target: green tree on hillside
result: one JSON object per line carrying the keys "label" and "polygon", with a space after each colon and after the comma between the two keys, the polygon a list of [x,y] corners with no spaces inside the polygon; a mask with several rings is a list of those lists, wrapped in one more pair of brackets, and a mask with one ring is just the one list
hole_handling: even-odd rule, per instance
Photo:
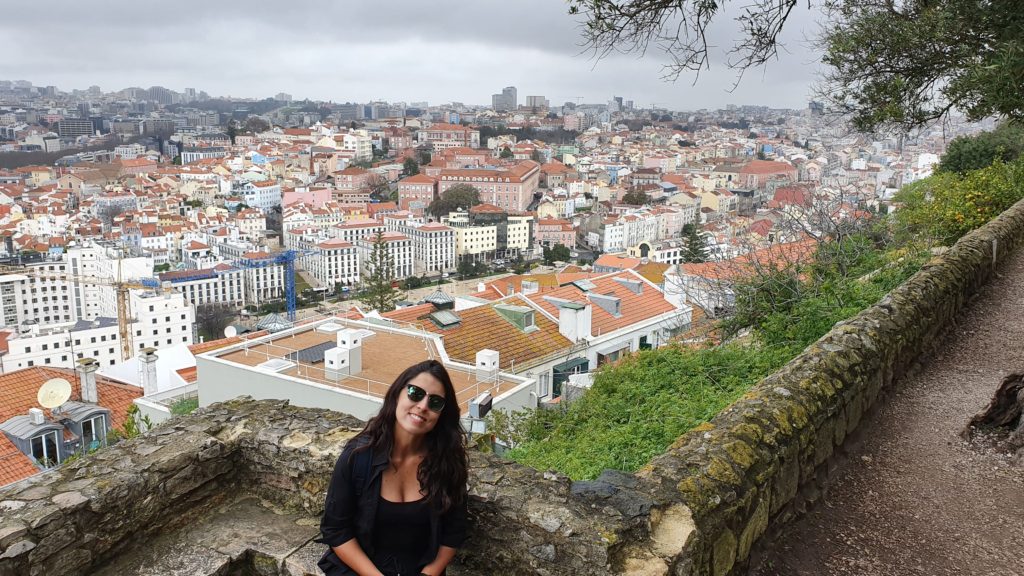
{"label": "green tree on hillside", "polygon": [[638,188],[634,187],[623,196],[622,200],[625,204],[637,206],[642,206],[650,203],[650,199],[646,192]]}
{"label": "green tree on hillside", "polygon": [[403,163],[403,174],[406,176],[411,176],[419,174],[419,163],[415,159],[411,158],[406,158]]}
{"label": "green tree on hillside", "polygon": [[571,258],[571,252],[569,248],[560,243],[558,243],[551,247],[544,246],[542,252],[545,265],[551,265],[555,262],[559,261],[564,262],[569,262]]}
{"label": "green tree on hillside", "polygon": [[697,226],[693,224],[685,224],[682,231],[682,236],[684,243],[683,254],[684,262],[691,263],[702,263],[707,261],[708,257],[708,251],[705,237],[701,234]]}
{"label": "green tree on hillside", "polygon": [[499,155],[500,159],[508,159],[513,157],[514,155],[510,148],[506,147],[503,147]]}
{"label": "green tree on hillside", "polygon": [[951,142],[941,160],[939,171],[963,174],[969,171],[984,168],[992,164],[994,160],[998,159],[1004,162],[1009,162],[1019,157],[1024,149],[1024,127],[1015,122],[1004,122],[993,131],[970,136],[961,136]]}
{"label": "green tree on hillside", "polygon": [[403,297],[402,293],[392,285],[395,280],[394,259],[383,238],[383,231],[378,231],[374,240],[370,255],[364,267],[363,280],[364,293],[361,299],[366,306],[382,313],[390,311],[395,309],[397,301]]}

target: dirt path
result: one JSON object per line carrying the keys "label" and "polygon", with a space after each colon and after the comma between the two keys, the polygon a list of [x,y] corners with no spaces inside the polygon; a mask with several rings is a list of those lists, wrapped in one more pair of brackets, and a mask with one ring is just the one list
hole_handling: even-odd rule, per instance
{"label": "dirt path", "polygon": [[1019,250],[964,311],[941,351],[917,374],[905,380],[861,426],[863,438],[847,449],[848,459],[838,468],[826,498],[775,542],[751,573],[758,576],[823,575],[893,576],[916,575],[1024,576],[1024,468],[1010,465],[1003,455],[977,452],[959,439],[958,434],[968,419],[986,406],[1003,376],[1012,371],[1024,370],[1024,250]]}

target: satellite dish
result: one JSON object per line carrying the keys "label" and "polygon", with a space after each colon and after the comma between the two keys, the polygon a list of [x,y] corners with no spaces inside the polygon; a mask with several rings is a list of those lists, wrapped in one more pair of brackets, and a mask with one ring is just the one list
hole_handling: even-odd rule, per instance
{"label": "satellite dish", "polygon": [[69,400],[72,392],[71,384],[67,380],[60,378],[53,378],[44,383],[40,388],[37,395],[38,402],[42,406],[49,409],[53,409],[59,407]]}
{"label": "satellite dish", "polygon": [[237,330],[235,326],[229,325],[224,330],[224,335],[229,338],[237,335]]}

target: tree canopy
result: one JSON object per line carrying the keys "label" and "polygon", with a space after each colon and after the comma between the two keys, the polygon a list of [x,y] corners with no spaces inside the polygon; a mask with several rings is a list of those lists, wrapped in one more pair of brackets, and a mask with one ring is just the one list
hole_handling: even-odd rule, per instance
{"label": "tree canopy", "polygon": [[[827,67],[817,88],[830,111],[848,115],[854,127],[862,131],[907,131],[943,117],[952,110],[961,110],[972,120],[994,115],[1018,119],[1024,116],[1024,16],[1017,0],[807,0],[808,9],[823,9],[824,19],[817,40]],[[726,18],[727,7],[741,8],[735,19],[740,31],[729,51],[728,66],[740,72],[767,63],[777,57],[780,35],[795,10],[805,5],[797,0],[748,0],[741,6],[733,0],[570,0],[569,12],[585,16],[584,39],[601,57],[615,51],[642,53],[656,45],[671,57],[667,72],[672,79],[685,72],[699,72],[710,67],[707,32],[713,23]]]}
{"label": "tree canopy", "polygon": [[649,204],[650,200],[648,195],[642,190],[638,188],[633,188],[624,195],[622,199],[623,203],[638,206]]}
{"label": "tree canopy", "polygon": [[1006,122],[997,127],[994,131],[986,132],[971,136],[960,136],[953,140],[942,157],[939,169],[944,172],[954,172],[960,174],[987,167],[995,160],[1010,162],[1021,156],[1024,151],[1024,127],[1014,122]]}
{"label": "tree canopy", "polygon": [[458,210],[467,210],[472,207],[481,203],[478,189],[468,184],[456,184],[448,189],[443,193],[432,201],[426,210],[437,219],[441,218],[451,212]]}

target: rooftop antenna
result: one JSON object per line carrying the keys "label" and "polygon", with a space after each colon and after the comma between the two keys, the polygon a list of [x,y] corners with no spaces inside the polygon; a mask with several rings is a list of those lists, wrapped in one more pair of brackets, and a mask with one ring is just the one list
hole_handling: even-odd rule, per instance
{"label": "rooftop antenna", "polygon": [[72,392],[71,384],[66,380],[62,378],[54,378],[45,382],[40,388],[37,394],[37,399],[40,405],[48,409],[53,410],[61,406],[69,400]]}

